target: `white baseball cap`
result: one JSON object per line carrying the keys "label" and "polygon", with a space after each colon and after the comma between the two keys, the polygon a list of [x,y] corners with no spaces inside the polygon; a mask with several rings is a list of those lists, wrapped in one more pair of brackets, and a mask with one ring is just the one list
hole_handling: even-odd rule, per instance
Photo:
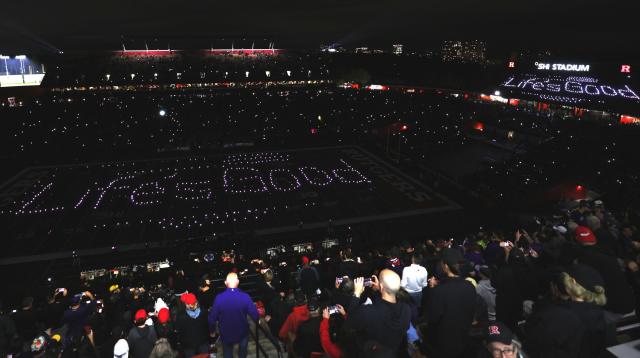
{"label": "white baseball cap", "polygon": [[128,342],[124,339],[119,339],[114,346],[114,358],[128,358],[129,348]]}

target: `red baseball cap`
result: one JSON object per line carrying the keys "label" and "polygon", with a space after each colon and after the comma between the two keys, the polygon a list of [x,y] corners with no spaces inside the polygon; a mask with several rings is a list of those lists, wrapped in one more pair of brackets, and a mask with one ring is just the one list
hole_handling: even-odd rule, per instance
{"label": "red baseball cap", "polygon": [[591,230],[587,227],[583,226],[578,226],[575,231],[576,236],[576,240],[580,243],[596,243],[597,241],[595,236]]}
{"label": "red baseball cap", "polygon": [[142,320],[147,318],[147,313],[144,309],[140,309],[137,311],[136,312],[134,317],[134,321]]}
{"label": "red baseball cap", "polygon": [[170,313],[168,309],[166,308],[161,308],[158,312],[157,316],[158,318],[159,323],[165,323],[169,321],[170,317]]}
{"label": "red baseball cap", "polygon": [[194,305],[197,301],[197,299],[195,295],[191,293],[183,293],[180,298],[182,302],[186,305]]}

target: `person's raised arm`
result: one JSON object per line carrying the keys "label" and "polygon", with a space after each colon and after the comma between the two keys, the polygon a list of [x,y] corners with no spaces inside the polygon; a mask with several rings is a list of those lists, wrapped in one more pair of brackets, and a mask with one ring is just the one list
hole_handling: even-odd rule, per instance
{"label": "person's raised arm", "polygon": [[326,307],[323,312],[323,319],[321,323],[319,332],[320,334],[320,338],[321,344],[325,352],[331,357],[341,357],[341,351],[337,345],[331,342],[329,328],[329,319],[330,315]]}

